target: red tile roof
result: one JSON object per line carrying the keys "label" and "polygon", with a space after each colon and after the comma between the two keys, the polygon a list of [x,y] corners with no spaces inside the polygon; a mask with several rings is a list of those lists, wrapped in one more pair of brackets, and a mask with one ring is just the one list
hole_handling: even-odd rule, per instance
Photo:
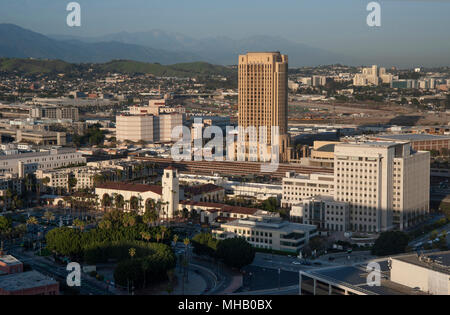
{"label": "red tile roof", "polygon": [[109,183],[105,183],[97,185],[96,188],[114,190],[130,191],[134,192],[138,192],[142,193],[151,191],[152,192],[157,194],[162,195],[162,187],[160,186],[153,185],[137,184],[133,184],[118,182],[107,182]]}

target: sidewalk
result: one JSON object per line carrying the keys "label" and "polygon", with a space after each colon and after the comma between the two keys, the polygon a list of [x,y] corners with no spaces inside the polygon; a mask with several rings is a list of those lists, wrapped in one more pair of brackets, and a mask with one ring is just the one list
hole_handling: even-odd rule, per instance
{"label": "sidewalk", "polygon": [[[205,291],[207,287],[207,284],[205,280],[200,274],[196,273],[191,269],[189,269],[188,276],[188,280],[184,284],[184,290],[183,287],[183,272],[177,268],[175,274],[176,279],[176,283],[173,289],[173,291],[169,294],[174,295],[202,295]],[[159,295],[169,295],[168,291],[160,287],[160,291],[155,294]]]}

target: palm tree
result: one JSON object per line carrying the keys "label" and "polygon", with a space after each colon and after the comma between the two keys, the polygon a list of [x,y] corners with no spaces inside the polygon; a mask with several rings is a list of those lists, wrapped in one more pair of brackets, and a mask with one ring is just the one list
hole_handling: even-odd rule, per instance
{"label": "palm tree", "polygon": [[161,234],[159,233],[156,234],[157,243],[159,243],[161,239]]}
{"label": "palm tree", "polygon": [[144,281],[143,286],[145,290],[146,287],[146,280],[147,274],[146,276],[147,271],[150,267],[150,264],[148,260],[146,259],[145,258],[141,265],[143,270],[144,275],[144,279],[143,279]]}
{"label": "palm tree", "polygon": [[49,222],[54,220],[55,218],[55,216],[50,211],[46,211],[44,214],[44,218],[47,220],[47,224],[49,224]]}
{"label": "palm tree", "polygon": [[166,232],[167,232],[167,227],[163,226],[160,227],[161,236],[162,240],[164,240]]}
{"label": "palm tree", "polygon": [[186,248],[185,251],[185,257],[184,262],[185,270],[186,280],[188,280],[188,273],[186,272],[189,265],[188,258],[188,249],[190,242],[189,238],[185,238],[183,242]]}
{"label": "palm tree", "polygon": [[29,218],[26,223],[28,225],[38,225],[38,219],[37,221],[36,217],[33,217],[33,216]]}
{"label": "palm tree", "polygon": [[74,227],[75,225],[78,229],[79,227],[81,231],[84,231],[85,225],[86,227],[86,222],[83,221],[78,219],[76,219],[73,221]]}
{"label": "palm tree", "polygon": [[148,232],[141,232],[141,235],[142,239],[148,241],[146,242],[150,241],[151,237],[150,233]]}
{"label": "palm tree", "polygon": [[136,254],[136,249],[134,248],[130,248],[129,250],[129,254],[131,258],[132,260]]}
{"label": "palm tree", "polygon": [[185,254],[186,253],[187,255],[187,252],[190,242],[189,238],[185,238],[183,242],[186,248]]}
{"label": "palm tree", "polygon": [[48,177],[46,177],[41,180],[41,181],[44,186],[47,190],[48,187],[47,187],[50,182],[50,178]]}
{"label": "palm tree", "polygon": [[177,241],[178,243],[179,236],[175,234],[173,237],[173,241],[176,247]]}

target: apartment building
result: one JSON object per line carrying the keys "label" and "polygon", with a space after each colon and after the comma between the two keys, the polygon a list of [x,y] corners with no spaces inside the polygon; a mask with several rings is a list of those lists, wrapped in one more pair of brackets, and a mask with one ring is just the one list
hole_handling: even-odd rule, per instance
{"label": "apartment building", "polygon": [[16,155],[0,156],[0,175],[7,174],[18,174],[21,178],[26,174],[35,172],[38,170],[47,170],[86,163],[86,160],[80,152],[78,152],[73,148],[55,148],[53,149],[45,150],[38,152],[18,154]]}

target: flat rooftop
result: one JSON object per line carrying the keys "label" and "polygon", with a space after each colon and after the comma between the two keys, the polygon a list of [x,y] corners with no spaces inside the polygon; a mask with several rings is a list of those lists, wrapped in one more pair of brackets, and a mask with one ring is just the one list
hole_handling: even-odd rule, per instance
{"label": "flat rooftop", "polygon": [[266,230],[270,230],[279,232],[290,233],[301,231],[302,232],[310,232],[315,230],[318,228],[314,225],[302,224],[296,223],[292,223],[288,221],[283,220],[279,218],[265,218],[262,220],[252,219],[237,219],[228,223],[225,223],[224,225],[236,227],[249,228],[258,228]]}
{"label": "flat rooftop", "polygon": [[1,255],[0,258],[0,263],[2,263],[9,266],[23,264],[20,261],[13,256],[9,255]]}
{"label": "flat rooftop", "polygon": [[302,272],[303,276],[315,278],[320,281],[324,281],[333,285],[339,285],[359,292],[363,295],[425,295],[425,293],[417,291],[413,289],[393,282],[389,280],[389,271],[387,267],[387,260],[380,262],[382,275],[381,286],[376,286],[372,287],[367,284],[367,279],[368,273],[366,270],[366,266],[361,265],[359,266],[342,266],[325,268]]}
{"label": "flat rooftop", "polygon": [[0,277],[0,289],[11,292],[23,290],[30,289],[37,287],[47,286],[57,284],[57,281],[40,273],[36,271],[27,271],[29,272],[17,273]]}
{"label": "flat rooftop", "polygon": [[387,134],[386,135],[382,135],[374,136],[374,138],[381,139],[386,139],[404,141],[423,141],[450,140],[450,135],[448,136],[439,135],[421,134],[397,134],[393,135]]}
{"label": "flat rooftop", "polygon": [[356,142],[342,143],[337,145],[336,147],[348,146],[349,147],[374,147],[387,148],[403,144],[401,143],[396,142],[380,141],[367,141],[363,142]]}
{"label": "flat rooftop", "polygon": [[444,251],[446,252],[429,253],[431,254],[419,255],[415,254],[402,256],[398,257],[392,258],[400,261],[408,263],[425,268],[450,275],[450,251]]}

